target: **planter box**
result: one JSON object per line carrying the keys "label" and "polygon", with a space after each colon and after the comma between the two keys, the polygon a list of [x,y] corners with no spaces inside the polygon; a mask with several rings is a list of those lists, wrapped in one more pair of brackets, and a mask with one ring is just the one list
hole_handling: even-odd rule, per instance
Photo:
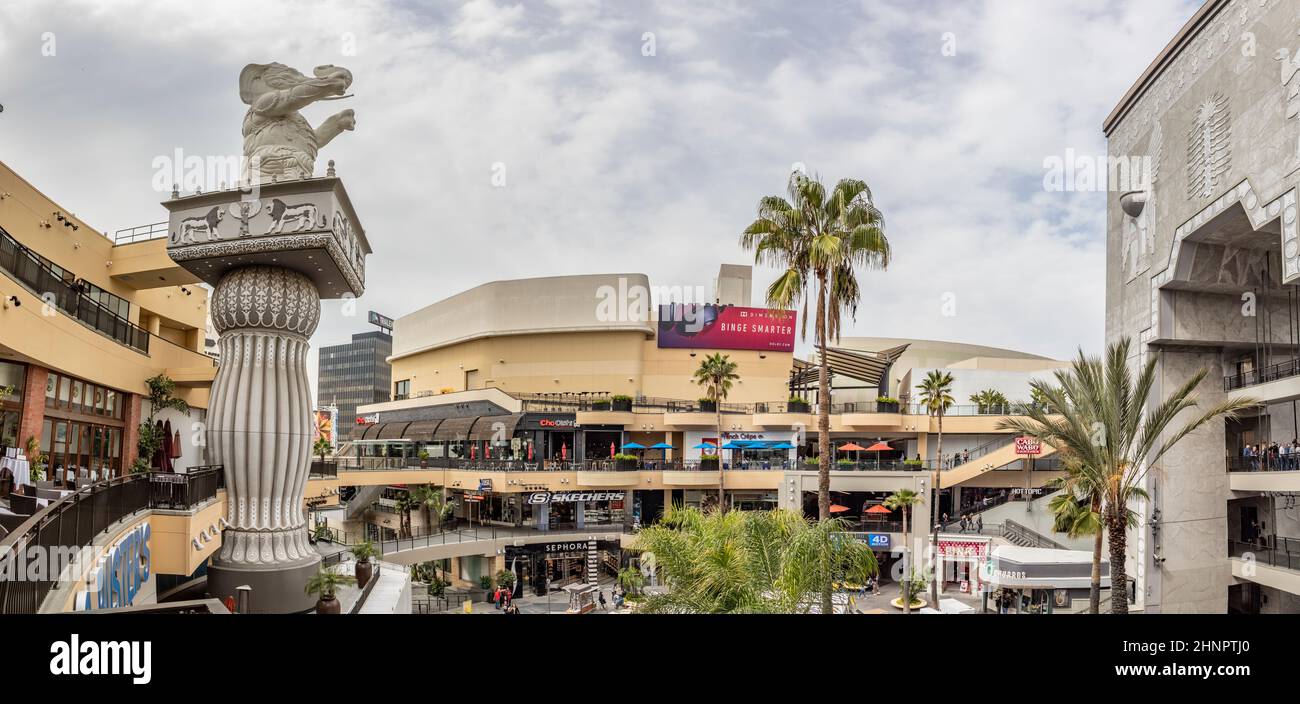
{"label": "planter box", "polygon": [[876,401],[876,412],[881,413],[897,413],[899,410],[899,402],[884,402]]}
{"label": "planter box", "polygon": [[592,403],[592,411],[609,411],[611,408],[611,402],[607,401],[596,401]]}
{"label": "planter box", "polygon": [[809,403],[805,401],[796,402],[792,401],[787,403],[787,413],[795,413],[804,414],[809,413],[811,407]]}
{"label": "planter box", "polygon": [[617,471],[635,471],[638,466],[638,462],[635,460],[625,460],[621,459],[615,461],[615,467]]}
{"label": "planter box", "polygon": [[612,410],[618,412],[630,412],[632,409],[632,401],[629,399],[616,399],[612,401]]}
{"label": "planter box", "polygon": [[717,403],[713,401],[699,401],[700,412],[711,413],[715,413],[717,410]]}
{"label": "planter box", "polygon": [[719,460],[715,458],[713,459],[702,459],[700,462],[700,471],[719,471]]}

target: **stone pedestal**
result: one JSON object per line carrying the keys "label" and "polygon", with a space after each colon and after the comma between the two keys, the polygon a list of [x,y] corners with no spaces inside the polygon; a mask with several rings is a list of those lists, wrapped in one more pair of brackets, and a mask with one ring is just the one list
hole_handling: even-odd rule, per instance
{"label": "stone pedestal", "polygon": [[170,212],[168,256],[215,288],[211,303],[211,320],[220,337],[221,360],[211,392],[206,438],[210,463],[225,466],[228,527],[208,569],[208,593],[223,600],[245,584],[252,588],[251,605],[254,613],[290,613],[311,610],[317,598],[303,593],[307,581],[320,568],[321,558],[309,543],[304,491],[308,479],[314,430],[310,384],[305,370],[310,338],[319,323],[321,299],[361,295],[364,290],[364,258],[371,251],[340,180],[330,177],[268,184],[254,198],[235,190],[175,198],[164,203]]}
{"label": "stone pedestal", "polygon": [[212,388],[207,439],[211,463],[225,465],[229,527],[209,568],[209,592],[223,599],[244,583],[253,586],[253,609],[258,612],[290,612],[310,610],[316,599],[304,593],[302,585],[318,568],[321,558],[308,542],[303,500],[313,438],[309,381],[305,370],[309,338],[318,324],[320,297],[313,283],[300,273],[280,267],[251,266],[228,271],[216,286],[211,308],[213,324],[220,335],[221,363]]}

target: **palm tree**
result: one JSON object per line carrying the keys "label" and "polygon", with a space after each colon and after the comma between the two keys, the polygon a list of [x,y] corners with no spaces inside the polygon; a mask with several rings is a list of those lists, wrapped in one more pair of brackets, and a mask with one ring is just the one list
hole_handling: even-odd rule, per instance
{"label": "palm tree", "polygon": [[727,355],[716,353],[704,358],[693,375],[698,386],[705,387],[706,397],[714,402],[715,418],[719,448],[719,492],[718,497],[720,510],[726,511],[723,485],[724,471],[721,459],[722,433],[720,414],[721,404],[726,398],[735,380],[739,379],[736,363],[731,361]]}
{"label": "palm tree", "polygon": [[979,414],[993,414],[1006,415],[1010,404],[1006,396],[999,391],[992,389],[986,389],[970,396],[970,401],[977,405]]}
{"label": "palm tree", "polygon": [[942,577],[939,573],[937,550],[939,527],[938,507],[943,456],[942,448],[943,432],[943,417],[954,402],[951,392],[954,380],[950,373],[938,370],[931,370],[917,387],[920,392],[919,401],[929,415],[936,416],[938,420],[937,457],[936,470],[932,473],[931,492],[931,507],[932,540],[930,548],[931,565],[936,573],[930,581],[931,598],[934,605],[938,605],[938,584]]}
{"label": "palm tree", "polygon": [[853,179],[841,179],[829,193],[819,181],[797,171],[790,176],[787,190],[789,197],[767,196],[758,203],[757,218],[743,232],[740,245],[755,252],[755,262],[785,269],[766,291],[766,302],[773,309],[786,310],[803,300],[802,338],[807,339],[808,298],[816,296],[816,345],[821,354],[818,401],[819,465],[818,507],[820,520],[830,519],[830,374],[825,355],[828,342],[839,340],[842,312],[854,317],[861,296],[855,267],[886,269],[891,259],[890,245],[884,234],[884,216],[874,205],[870,189],[865,182]]}
{"label": "palm tree", "polygon": [[[1085,356],[1081,349],[1071,368],[1055,372],[1057,388],[1037,380],[1031,382],[1058,415],[1049,417],[1041,408],[1028,408],[1025,416],[1000,419],[998,426],[1040,439],[1074,460],[1088,482],[1102,487],[1101,517],[1105,525],[1109,547],[1113,614],[1127,613],[1126,532],[1133,517],[1128,507],[1131,501],[1148,497],[1142,486],[1151,468],[1159,465],[1161,458],[1182,439],[1214,418],[1234,419],[1239,411],[1261,404],[1252,398],[1233,398],[1201,410],[1195,390],[1209,372],[1205,368],[1194,374],[1148,411],[1148,402],[1155,390],[1158,355],[1153,353],[1134,379],[1128,365],[1131,342],[1128,337],[1108,346],[1104,359]],[[1175,418],[1188,409],[1197,413],[1180,426],[1174,426]]]}
{"label": "palm tree", "polygon": [[[634,546],[652,560],[670,588],[664,593],[647,597],[642,610],[648,613],[810,613],[818,603],[820,594],[838,582],[864,583],[879,570],[871,548],[847,533],[848,525],[840,519],[810,522],[797,512],[785,510],[762,511],[708,512],[674,506],[667,510],[661,522],[641,530]],[[832,613],[823,602],[822,613]]]}
{"label": "palm tree", "polygon": [[1094,483],[1095,474],[1089,472],[1072,457],[1065,460],[1065,475],[1051,483],[1052,488],[1059,488],[1062,492],[1049,502],[1049,509],[1054,517],[1053,531],[1067,534],[1071,538],[1093,537],[1094,542],[1090,586],[1090,613],[1097,614],[1100,608],[1100,569],[1105,531],[1101,516],[1101,508],[1104,497],[1104,487]]}
{"label": "palm tree", "polygon": [[427,527],[436,526],[440,529],[443,507],[445,503],[441,488],[430,484],[424,484],[417,487],[414,491],[413,501],[420,507],[426,528],[426,532],[430,532]]}
{"label": "palm tree", "polygon": [[399,537],[413,537],[411,529],[411,513],[419,504],[410,490],[402,491],[396,500],[396,508],[399,513]]}
{"label": "palm tree", "polygon": [[[922,497],[911,489],[899,489],[886,498],[882,505],[893,511],[902,510],[902,524],[905,541],[905,549],[903,555],[904,563],[903,574],[905,580],[911,578],[911,570],[909,557],[912,552],[908,519],[913,507],[922,502]],[[903,602],[905,614],[911,614],[910,598],[904,598]]]}

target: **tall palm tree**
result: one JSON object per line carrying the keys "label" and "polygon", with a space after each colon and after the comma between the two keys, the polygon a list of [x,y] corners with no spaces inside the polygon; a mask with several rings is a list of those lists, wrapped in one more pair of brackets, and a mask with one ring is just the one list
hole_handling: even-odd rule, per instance
{"label": "tall palm tree", "polygon": [[[1134,379],[1128,365],[1131,342],[1128,337],[1108,346],[1104,359],[1084,356],[1082,349],[1069,370],[1059,370],[1055,373],[1057,388],[1039,380],[1031,381],[1058,415],[1049,417],[1041,408],[1027,408],[1027,416],[1000,419],[998,428],[1014,430],[1039,439],[1072,457],[1091,482],[1103,487],[1101,512],[1109,546],[1113,613],[1127,613],[1126,532],[1132,519],[1129,502],[1147,497],[1143,485],[1150,469],[1159,465],[1163,456],[1182,439],[1215,418],[1234,419],[1239,411],[1259,405],[1259,400],[1248,398],[1230,399],[1202,410],[1195,390],[1209,372],[1205,368],[1194,374],[1148,411],[1148,402],[1155,390],[1158,355],[1153,353]],[[1195,414],[1180,426],[1173,425],[1176,418],[1186,410]]]}
{"label": "tall palm tree", "polygon": [[937,550],[939,527],[939,515],[938,511],[943,454],[942,450],[943,432],[943,418],[947,411],[955,403],[951,393],[954,380],[950,373],[938,370],[931,370],[916,388],[920,391],[918,400],[928,415],[937,417],[938,425],[936,470],[932,473],[931,490],[931,513],[932,539],[930,549],[931,564],[935,573],[930,581],[931,598],[934,605],[938,605],[938,584],[942,579],[939,568]]}
{"label": "tall palm tree", "polygon": [[864,583],[879,570],[873,552],[865,543],[846,534],[850,526],[840,519],[810,522],[800,513],[786,510],[729,512],[711,511],[707,513],[674,505],[665,511],[662,521],[639,532],[634,546],[652,559],[669,587],[668,592],[647,597],[641,610],[650,613],[811,613],[820,594],[837,582]]}
{"label": "tall palm tree", "polygon": [[726,511],[723,483],[724,477],[723,464],[721,460],[722,432],[720,416],[722,403],[726,398],[735,380],[739,379],[736,363],[731,361],[729,356],[717,353],[704,358],[693,375],[697,384],[705,388],[706,397],[715,403],[715,420],[717,431],[719,461],[718,465],[719,477],[719,510]]}
{"label": "tall palm tree", "polygon": [[440,528],[442,509],[445,502],[442,492],[442,488],[431,484],[423,484],[414,489],[413,501],[420,507],[426,528],[426,532],[433,532],[428,529],[436,525]]}
{"label": "tall palm tree", "polygon": [[[911,568],[909,557],[912,551],[908,518],[914,506],[922,502],[922,497],[914,491],[909,489],[900,489],[893,493],[884,500],[883,505],[892,511],[897,510],[902,510],[902,524],[905,541],[903,576],[904,580],[911,579]],[[910,614],[911,610],[910,603],[910,598],[903,598],[905,614]]]}
{"label": "tall palm tree", "polygon": [[856,267],[887,269],[892,251],[884,232],[884,216],[875,205],[867,183],[853,179],[841,179],[829,193],[821,181],[797,171],[790,176],[787,189],[789,199],[779,196],[764,197],[758,205],[757,219],[744,230],[740,244],[746,249],[755,251],[755,262],[785,269],[766,291],[767,306],[785,311],[803,300],[802,339],[807,337],[808,301],[815,296],[815,337],[820,355],[818,405],[819,461],[818,507],[820,520],[830,519],[830,373],[826,359],[827,342],[839,340],[843,312],[854,318],[860,298]]}

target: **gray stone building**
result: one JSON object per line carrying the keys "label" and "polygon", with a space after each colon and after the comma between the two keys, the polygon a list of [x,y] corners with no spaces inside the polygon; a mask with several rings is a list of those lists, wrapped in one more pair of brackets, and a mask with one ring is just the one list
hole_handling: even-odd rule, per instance
{"label": "gray stone building", "polygon": [[1142,523],[1129,534],[1129,575],[1135,578],[1135,606],[1150,612],[1300,612],[1300,521],[1297,516],[1300,476],[1294,463],[1244,460],[1243,445],[1289,444],[1297,435],[1295,406],[1300,390],[1297,344],[1300,340],[1300,247],[1297,240],[1297,187],[1300,177],[1300,4],[1294,0],[1208,0],[1140,77],[1104,123],[1108,152],[1106,342],[1132,337],[1135,366],[1154,354],[1159,361],[1154,403],[1203,368],[1209,372],[1197,391],[1207,404],[1237,393],[1265,400],[1258,412],[1233,421],[1216,422],[1181,441],[1147,476],[1150,499],[1134,506]]}
{"label": "gray stone building", "polygon": [[392,336],[385,331],[371,331],[352,335],[351,343],[321,347],[319,353],[317,403],[322,406],[336,406],[338,410],[338,422],[343,430],[355,425],[358,406],[389,401],[393,392],[390,363],[386,360],[392,352]]}

